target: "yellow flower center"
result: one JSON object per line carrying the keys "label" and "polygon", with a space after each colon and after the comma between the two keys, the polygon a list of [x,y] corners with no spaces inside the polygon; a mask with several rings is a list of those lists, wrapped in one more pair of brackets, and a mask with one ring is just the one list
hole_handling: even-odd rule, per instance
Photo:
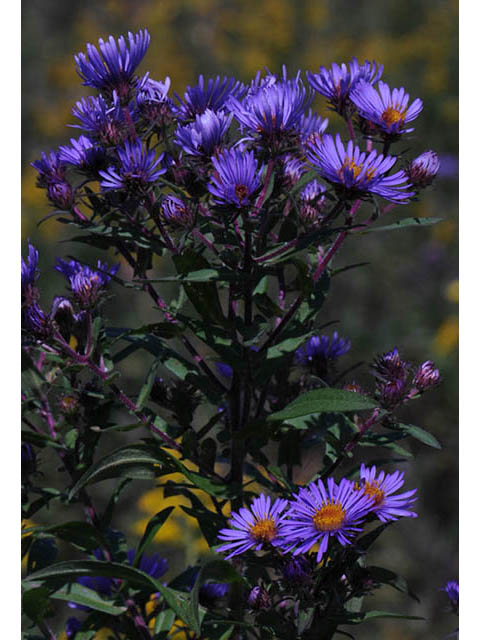
{"label": "yellow flower center", "polygon": [[379,489],[378,484],[376,481],[372,483],[365,482],[363,489],[365,494],[374,499],[374,505],[376,506],[382,503],[384,498],[384,494],[383,490]]}
{"label": "yellow flower center", "polygon": [[313,521],[315,528],[319,531],[332,531],[340,528],[344,521],[346,516],[345,511],[340,503],[328,503],[317,509],[313,517]]}
{"label": "yellow flower center", "polygon": [[263,519],[256,519],[254,524],[250,528],[250,532],[257,542],[271,542],[276,534],[276,528],[275,523],[273,518],[264,517]]}
{"label": "yellow flower center", "polygon": [[[342,166],[340,170],[341,175],[345,169],[353,170],[353,178],[356,179],[363,170],[363,164],[358,165],[352,160],[348,161],[346,160]],[[375,176],[376,170],[373,168],[371,168],[366,171],[364,178],[365,180],[369,181]]]}
{"label": "yellow flower center", "polygon": [[388,127],[399,122],[403,124],[405,118],[406,112],[406,108],[402,109],[397,105],[393,106],[389,106],[382,114],[382,119]]}
{"label": "yellow flower center", "polygon": [[377,506],[383,502],[384,498],[384,491],[378,488],[378,482],[374,481],[373,483],[365,482],[362,486],[355,482],[355,490],[359,491],[361,490],[366,495],[370,497],[374,500],[373,506]]}

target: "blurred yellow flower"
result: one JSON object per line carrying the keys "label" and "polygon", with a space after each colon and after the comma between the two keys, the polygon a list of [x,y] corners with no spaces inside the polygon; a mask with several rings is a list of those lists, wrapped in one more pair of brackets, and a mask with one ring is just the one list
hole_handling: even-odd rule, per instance
{"label": "blurred yellow flower", "polygon": [[459,280],[453,280],[447,284],[445,292],[445,296],[448,301],[454,303],[459,303]]}
{"label": "blurred yellow flower", "polygon": [[458,316],[448,316],[443,322],[437,331],[434,340],[434,348],[437,353],[442,356],[448,355],[458,346],[459,336],[459,325]]}

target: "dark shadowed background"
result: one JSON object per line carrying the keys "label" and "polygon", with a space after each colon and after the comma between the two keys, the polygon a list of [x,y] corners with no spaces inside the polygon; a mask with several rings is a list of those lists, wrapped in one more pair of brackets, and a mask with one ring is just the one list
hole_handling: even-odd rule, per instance
{"label": "dark shadowed background", "polygon": [[[233,75],[245,82],[265,66],[277,73],[285,63],[291,73],[299,69],[317,71],[319,66],[350,61],[351,57],[373,59],[385,65],[383,78],[392,86],[404,86],[412,97],[420,97],[426,103],[409,144],[415,154],[431,148],[441,156],[441,173],[433,187],[424,193],[421,201],[391,216],[392,221],[406,215],[442,217],[444,222],[434,227],[375,234],[350,240],[337,260],[339,265],[368,261],[368,266],[339,275],[323,313],[322,323],[339,319],[337,330],[354,344],[344,364],[371,360],[375,354],[398,347],[402,356],[417,362],[433,358],[445,378],[442,386],[405,410],[405,422],[429,428],[443,444],[441,452],[413,442],[410,449],[414,456],[406,466],[408,488],[419,487],[418,519],[399,523],[382,537],[368,560],[403,574],[422,601],[418,604],[386,586],[366,602],[367,608],[392,610],[426,617],[426,622],[385,620],[367,624],[354,632],[358,640],[377,637],[387,640],[443,637],[455,627],[456,620],[446,612],[446,596],[437,589],[457,577],[458,513],[458,311],[457,239],[458,183],[458,6],[454,0],[356,0],[145,0],[68,0],[23,0],[23,239],[30,237],[40,250],[42,300],[46,301],[65,286],[61,277],[53,271],[54,257],[74,253],[84,258],[97,256],[61,240],[69,237],[64,228],[52,219],[37,227],[39,221],[49,210],[42,191],[35,187],[35,171],[29,164],[45,152],[77,136],[79,131],[64,126],[74,122],[70,107],[80,96],[89,94],[74,70],[73,55],[99,38],[147,27],[153,40],[139,71],[149,70],[153,79],[171,78],[173,90],[182,93],[186,85],[195,83],[199,75]],[[194,560],[205,549],[190,519],[180,514],[162,529],[158,550],[171,556],[172,570]],[[116,525],[123,528],[133,542],[141,529],[140,523],[162,507],[162,494],[139,482],[129,495],[128,507]],[[122,294],[110,302],[107,312],[112,325],[140,325],[154,316],[149,300],[138,295],[128,299]],[[125,373],[127,388],[148,364],[139,359]],[[325,113],[325,103],[317,96],[313,105]],[[98,500],[109,489],[99,485]],[[339,124],[331,114],[331,128]]]}

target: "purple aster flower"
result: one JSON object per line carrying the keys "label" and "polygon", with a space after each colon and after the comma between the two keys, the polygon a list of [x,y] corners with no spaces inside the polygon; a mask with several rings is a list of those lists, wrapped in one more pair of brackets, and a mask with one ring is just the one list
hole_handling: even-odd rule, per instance
{"label": "purple aster flower", "polygon": [[330,70],[322,66],[317,75],[307,71],[307,77],[313,89],[327,98],[332,108],[340,114],[344,114],[347,101],[353,87],[361,80],[367,83],[373,84],[378,81],[382,74],[383,70],[383,65],[377,66],[375,61],[371,62],[366,60],[363,65],[359,65],[358,60],[354,58],[348,64],[342,63],[340,66],[334,62]]}
{"label": "purple aster flower", "polygon": [[421,154],[408,165],[406,172],[412,185],[418,188],[424,188],[432,183],[440,168],[440,161],[437,154],[433,151],[429,150]]}
{"label": "purple aster flower", "polygon": [[282,568],[282,574],[285,581],[292,586],[297,586],[309,583],[311,579],[312,575],[311,567],[309,561],[304,557],[300,556],[291,558]]}
{"label": "purple aster flower", "polygon": [[[255,78],[251,81],[246,93],[246,98],[256,94],[260,90],[268,88],[272,86],[280,80],[288,81],[286,65],[282,65],[282,76],[280,79],[278,75],[271,72],[265,67],[266,76],[262,76],[262,71],[257,71]],[[300,70],[297,74],[296,79],[298,80],[301,74]]]}
{"label": "purple aster flower", "polygon": [[[157,579],[164,575],[168,569],[169,563],[166,558],[161,558],[158,553],[154,553],[153,556],[147,556],[142,554],[138,568],[140,570],[154,578]],[[130,549],[127,553],[127,559],[129,564],[133,566],[133,564],[136,554],[136,549]]]}
{"label": "purple aster flower", "polygon": [[227,378],[232,378],[233,376],[233,368],[229,365],[225,363],[221,362],[215,362],[215,367],[219,374]]}
{"label": "purple aster flower", "polygon": [[116,91],[122,97],[128,95],[133,74],[145,55],[150,41],[150,36],[146,29],[134,35],[128,31],[128,43],[123,35],[119,37],[117,41],[110,35],[106,43],[101,37],[98,42],[100,52],[91,44],[86,44],[87,54],[79,53],[74,58],[77,71],[84,81],[83,84],[94,87],[101,91],[105,90]]}
{"label": "purple aster flower", "polygon": [[35,300],[24,305],[22,309],[21,320],[23,329],[34,338],[39,340],[46,339],[52,334],[53,328],[53,324],[51,316],[43,311]]}
{"label": "purple aster flower", "polygon": [[83,307],[88,308],[94,305],[98,301],[101,291],[105,286],[118,271],[120,264],[117,264],[110,268],[99,260],[97,262],[97,268],[99,271],[93,269],[74,260],[67,262],[61,259],[57,258],[55,269],[67,278],[73,293],[78,301]]}
{"label": "purple aster flower", "polygon": [[105,171],[99,171],[100,176],[104,179],[100,183],[102,189],[106,191],[126,188],[134,192],[144,189],[149,185],[157,180],[160,176],[166,172],[166,168],[159,166],[163,159],[164,152],[157,159],[154,150],[146,150],[139,139],[134,140],[136,141],[131,142],[127,140],[123,147],[117,147],[117,153],[120,163],[120,167],[118,168],[111,166]]}
{"label": "purple aster flower", "polygon": [[97,171],[104,166],[106,157],[105,150],[100,146],[82,134],[78,139],[70,138],[70,146],[59,146],[59,159],[66,163],[74,166],[81,170]]}
{"label": "purple aster flower", "polygon": [[251,205],[255,194],[260,186],[260,181],[259,177],[263,169],[263,165],[259,167],[253,151],[246,152],[236,148],[225,151],[217,156],[212,157],[212,162],[215,170],[212,174],[210,183],[206,186],[214,197],[213,202],[220,205],[233,205],[238,208]]}
{"label": "purple aster flower", "polygon": [[181,147],[189,155],[204,157],[209,157],[215,154],[222,143],[229,129],[234,114],[228,115],[222,111],[215,112],[207,108],[203,113],[195,117],[195,121],[183,126],[179,126],[176,131],[176,137],[173,141]]}
{"label": "purple aster flower", "polygon": [[439,370],[435,368],[434,362],[429,360],[420,365],[414,376],[413,383],[417,390],[421,392],[428,390],[432,388],[441,382],[441,378]]}
{"label": "purple aster flower", "polygon": [[82,622],[78,619],[74,617],[69,617],[66,622],[65,628],[65,632],[67,640],[73,640],[76,633],[80,630],[82,626]]}
{"label": "purple aster flower", "polygon": [[311,181],[313,182],[308,183],[300,193],[299,214],[302,221],[307,224],[315,224],[321,220],[321,215],[325,207],[325,198],[324,194],[326,190],[324,185],[315,180]]}
{"label": "purple aster flower", "polygon": [[300,139],[303,145],[309,142],[316,138],[321,138],[327,127],[329,122],[327,118],[323,118],[310,109],[308,113],[300,118],[298,127],[300,132]]}
{"label": "purple aster flower", "polygon": [[401,517],[417,517],[417,514],[411,511],[410,508],[415,500],[416,489],[401,494],[393,495],[404,483],[404,472],[397,471],[392,474],[387,474],[381,470],[376,478],[376,467],[367,468],[362,462],[360,473],[361,483],[354,486],[358,492],[373,499],[373,504],[370,509],[382,522],[394,521]]}
{"label": "purple aster flower", "polygon": [[189,205],[184,201],[177,197],[172,195],[168,195],[162,200],[161,209],[163,217],[167,223],[177,227],[190,228],[193,226],[195,218],[194,213]]}
{"label": "purple aster flower", "polygon": [[363,152],[350,140],[345,148],[338,133],[335,139],[329,134],[325,134],[321,140],[316,139],[307,147],[306,154],[311,163],[319,170],[320,175],[343,191],[343,195],[348,199],[358,197],[363,194],[373,193],[398,204],[405,204],[409,198],[415,195],[415,191],[404,191],[410,187],[406,173],[402,170],[387,176],[397,159],[391,155],[385,157],[374,150],[367,154]]}
{"label": "purple aster flower", "polygon": [[404,88],[390,90],[389,86],[381,80],[378,84],[378,91],[370,84],[360,80],[350,92],[350,99],[355,105],[361,117],[377,126],[382,134],[388,137],[395,137],[404,133],[410,133],[414,128],[405,129],[404,126],[418,117],[423,108],[423,102],[417,98],[408,107],[409,95]]}
{"label": "purple aster flower", "polygon": [[[200,588],[199,596],[202,604],[209,605],[213,605],[217,600],[226,596],[230,589],[230,585],[226,583],[206,582]],[[200,566],[196,566],[192,570],[190,585],[187,588],[188,592],[192,590],[196,581],[201,568]]]}
{"label": "purple aster flower", "polygon": [[42,158],[30,164],[38,171],[37,186],[43,188],[47,188],[50,184],[63,182],[65,177],[65,172],[66,168],[64,163],[61,159],[58,152],[52,150],[48,155],[42,151]]}
{"label": "purple aster flower", "polygon": [[215,111],[222,109],[230,96],[237,97],[244,91],[244,86],[233,77],[229,78],[225,77],[222,80],[219,75],[214,79],[209,79],[205,82],[203,75],[200,74],[198,84],[192,87],[187,86],[183,101],[178,94],[174,94],[181,105],[175,109],[178,119],[182,121],[186,120],[193,119],[198,115],[203,113],[208,109]]}
{"label": "purple aster flower", "polygon": [[22,294],[26,294],[27,288],[33,287],[35,281],[38,277],[38,251],[28,239],[28,256],[26,262],[22,256],[21,258],[21,284]]}
{"label": "purple aster flower", "polygon": [[347,353],[351,347],[351,340],[340,338],[336,331],[331,338],[325,335],[317,336],[313,336],[307,340],[306,344],[297,349],[295,353],[295,362],[300,365],[310,367],[321,377],[325,374],[328,366],[341,356]]}
{"label": "purple aster flower", "polygon": [[142,80],[141,85],[137,90],[136,99],[136,103],[140,113],[151,123],[160,124],[166,123],[169,119],[172,113],[173,104],[171,100],[168,96],[171,82],[169,77],[166,77],[164,82],[153,80],[149,78]]}
{"label": "purple aster flower", "polygon": [[320,544],[315,561],[320,562],[328,547],[329,539],[334,536],[342,546],[351,544],[353,537],[362,529],[361,525],[372,506],[372,498],[355,489],[353,483],[343,478],[338,486],[332,478],[328,478],[326,488],[321,478],[310,484],[305,488],[301,488],[299,492],[290,503],[290,508],[287,513],[288,519],[282,527],[282,547],[287,551],[293,550],[294,556],[302,553],[306,553],[316,544]]}
{"label": "purple aster flower", "polygon": [[459,585],[458,581],[450,581],[440,590],[446,593],[450,601],[452,608],[455,613],[458,613],[459,601]]}
{"label": "purple aster flower", "polygon": [[251,589],[248,598],[248,604],[252,609],[259,610],[269,610],[272,605],[272,600],[267,590],[263,587],[257,585]]}
{"label": "purple aster flower", "polygon": [[[117,145],[123,142],[127,134],[127,124],[125,118],[125,112],[115,91],[110,105],[101,95],[96,97],[92,96],[80,99],[72,109],[72,114],[81,121],[81,125],[70,125],[75,128],[81,128],[100,140],[101,143],[107,145]],[[134,121],[136,117],[135,113],[126,105],[130,118]]]}
{"label": "purple aster flower", "polygon": [[231,97],[228,103],[229,108],[241,125],[253,132],[259,134],[263,141],[269,144],[276,143],[290,134],[296,132],[299,127],[301,118],[312,100],[300,79],[291,80],[283,80],[259,90],[255,93],[246,96],[241,102],[235,98]]}
{"label": "purple aster flower", "polygon": [[286,189],[292,189],[295,185],[306,172],[308,169],[307,165],[300,159],[293,155],[287,154],[279,158],[280,164],[282,182]]}
{"label": "purple aster flower", "polygon": [[288,504],[287,500],[277,498],[272,505],[270,496],[261,495],[254,499],[249,509],[241,508],[238,513],[233,512],[230,522],[230,528],[222,529],[217,536],[228,543],[218,547],[217,552],[230,552],[226,559],[241,554],[250,549],[260,550],[267,544],[279,546],[281,532],[285,519],[284,512]]}

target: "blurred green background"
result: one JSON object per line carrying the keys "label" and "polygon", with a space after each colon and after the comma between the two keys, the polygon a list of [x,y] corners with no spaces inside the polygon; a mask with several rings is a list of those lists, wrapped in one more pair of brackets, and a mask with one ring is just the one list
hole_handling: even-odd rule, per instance
{"label": "blurred green background", "polygon": [[[147,27],[153,40],[139,71],[149,70],[153,79],[171,78],[173,90],[181,94],[187,84],[195,83],[198,75],[233,75],[245,82],[265,66],[276,73],[284,62],[292,73],[299,69],[317,71],[319,66],[349,61],[352,57],[373,59],[385,65],[383,78],[392,86],[405,86],[412,97],[423,98],[425,108],[408,143],[413,156],[431,147],[442,157],[441,175],[419,202],[391,215],[391,221],[405,215],[442,217],[444,222],[434,227],[370,235],[350,240],[338,258],[338,265],[369,261],[369,266],[337,277],[321,321],[339,320],[338,331],[352,339],[353,347],[344,364],[371,360],[374,355],[397,346],[403,356],[417,362],[434,358],[445,379],[441,387],[405,410],[404,421],[430,429],[444,445],[441,452],[412,443],[415,458],[407,466],[408,488],[419,487],[418,520],[397,523],[380,540],[368,561],[389,567],[407,577],[422,601],[419,605],[387,587],[365,602],[368,607],[425,616],[426,622],[387,621],[366,624],[354,634],[360,640],[375,636],[387,640],[443,637],[455,627],[456,621],[446,610],[446,596],[438,590],[447,580],[457,578],[458,510],[458,296],[457,263],[458,229],[458,5],[454,0],[356,0],[141,0],[68,0],[23,0],[23,55],[22,84],[23,160],[22,165],[23,239],[30,237],[40,250],[42,300],[46,302],[65,285],[53,270],[54,256],[73,253],[88,257],[72,244],[58,244],[70,234],[53,219],[37,227],[40,218],[49,212],[43,191],[35,188],[35,170],[29,165],[41,152],[65,143],[79,132],[64,125],[74,123],[70,107],[81,95],[88,95],[74,69],[73,54],[85,49],[85,43]],[[177,516],[165,530],[158,549],[171,555],[172,564],[192,561],[205,549],[186,516]],[[163,500],[158,490],[148,492],[140,482],[128,495],[128,508],[117,525],[123,527],[133,542],[140,529],[138,522],[159,510]],[[113,324],[142,324],[153,314],[149,301],[138,295],[133,301],[121,295],[111,302],[107,312]],[[146,365],[139,360],[127,376],[125,386],[143,372]],[[317,96],[314,105],[336,125],[335,116],[325,113],[325,102]]]}

